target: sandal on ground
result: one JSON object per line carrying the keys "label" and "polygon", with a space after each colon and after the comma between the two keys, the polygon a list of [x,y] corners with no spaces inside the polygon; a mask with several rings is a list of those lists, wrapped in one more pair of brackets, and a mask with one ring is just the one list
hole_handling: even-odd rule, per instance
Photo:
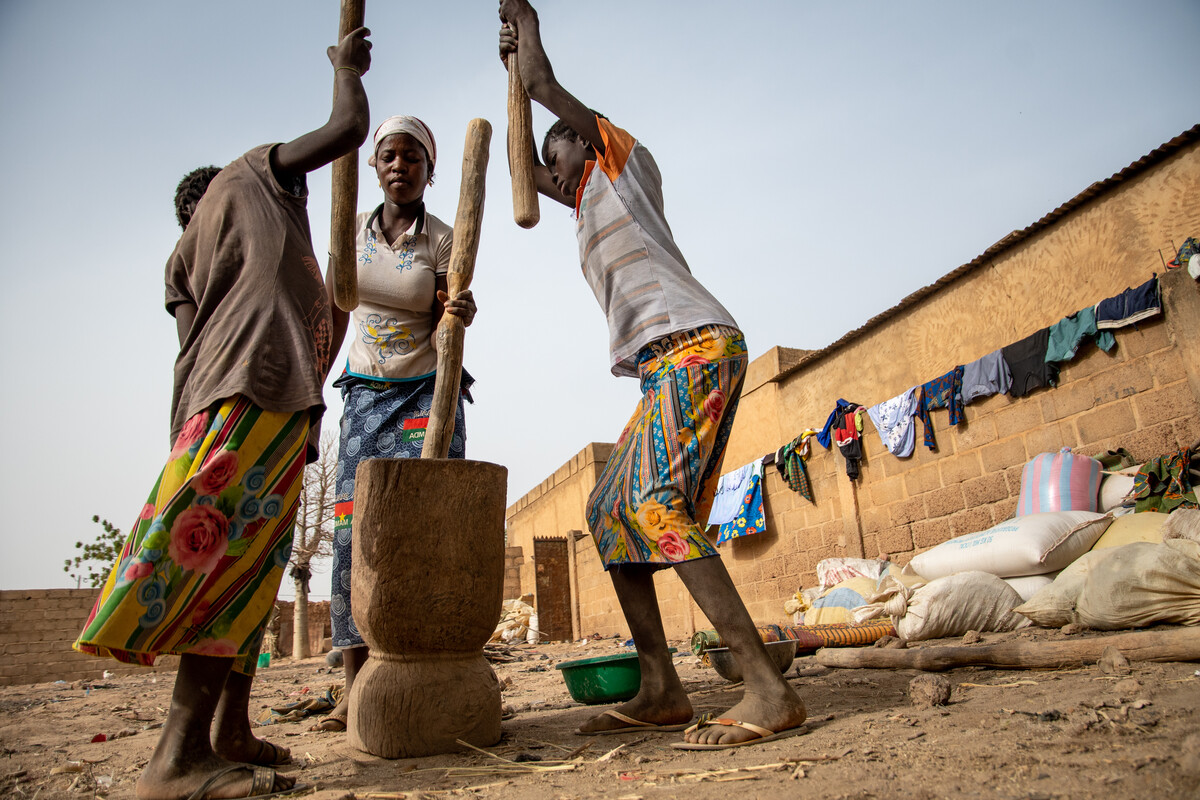
{"label": "sandal on ground", "polygon": [[615,710],[606,710],[599,716],[608,716],[621,722],[625,726],[609,729],[591,731],[575,730],[576,735],[595,736],[647,731],[672,732],[684,730],[688,726],[688,722],[673,724],[659,724],[638,720]]}
{"label": "sandal on ground", "polygon": [[273,791],[277,772],[269,767],[254,766],[243,764],[235,764],[217,771],[210,776],[204,783],[189,796],[187,800],[204,800],[209,790],[224,777],[234,772],[252,770],[252,781],[249,793],[240,796],[237,800],[260,800],[264,798],[278,797],[305,791],[310,788],[308,784],[297,784],[284,790]]}
{"label": "sandal on ground", "polygon": [[331,732],[329,733],[344,732],[347,730],[347,725],[346,720],[331,715],[325,717],[307,729],[312,732]]}
{"label": "sandal on ground", "polygon": [[756,734],[756,738],[734,743],[721,743],[713,744],[684,742],[674,742],[670,744],[672,748],[684,750],[721,750],[751,745],[756,745],[801,734],[807,732],[803,725],[779,731],[774,731],[751,723],[723,718],[714,718],[700,721],[686,730],[685,734],[707,727],[715,726],[738,727]]}

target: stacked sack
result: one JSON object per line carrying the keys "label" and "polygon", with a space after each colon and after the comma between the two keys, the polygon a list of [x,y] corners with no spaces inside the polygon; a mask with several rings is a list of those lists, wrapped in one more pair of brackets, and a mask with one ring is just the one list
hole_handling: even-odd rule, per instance
{"label": "stacked sack", "polygon": [[1075,623],[1101,630],[1117,630],[1165,623],[1200,625],[1200,509],[1178,509],[1168,515],[1148,512],[1118,518],[1113,527],[1124,518],[1137,521],[1149,539],[1096,547],[1069,566],[1049,585],[1014,610],[1042,627],[1055,627]]}
{"label": "stacked sack", "polygon": [[890,615],[903,639],[916,640],[962,635],[968,631],[1007,631],[1030,625],[1029,619],[1013,611],[1054,580],[1054,575],[1091,549],[1113,519],[1097,510],[1101,483],[1101,463],[1063,448],[1059,453],[1041,453],[1024,466],[1016,517],[985,530],[951,539],[913,558],[907,569],[925,582],[918,585],[884,584],[871,602],[856,612],[856,620]]}

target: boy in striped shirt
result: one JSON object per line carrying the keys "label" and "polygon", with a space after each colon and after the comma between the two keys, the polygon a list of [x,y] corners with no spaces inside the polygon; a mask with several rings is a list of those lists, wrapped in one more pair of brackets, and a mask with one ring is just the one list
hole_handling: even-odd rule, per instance
{"label": "boy in striped shirt", "polygon": [[[609,324],[610,368],[615,375],[639,377],[643,395],[587,503],[588,524],[638,649],[642,680],[637,697],[586,722],[578,732],[593,735],[643,730],[687,730],[676,748],[719,749],[757,743],[799,733],[806,716],[804,705],[770,659],[731,578],[702,528],[711,507],[748,360],[745,342],[731,314],[693,277],[664,217],[660,174],[652,156],[637,140],[585,106],[558,83],[541,43],[538,15],[526,0],[501,0],[500,58],[518,58],[523,83],[530,96],[559,118],[547,133],[535,171],[539,192],[575,209],[581,266]],[[693,709],[671,662],[653,582],[654,571],[672,566],[738,661],[746,684],[743,700],[719,718],[704,719],[688,728]]]}

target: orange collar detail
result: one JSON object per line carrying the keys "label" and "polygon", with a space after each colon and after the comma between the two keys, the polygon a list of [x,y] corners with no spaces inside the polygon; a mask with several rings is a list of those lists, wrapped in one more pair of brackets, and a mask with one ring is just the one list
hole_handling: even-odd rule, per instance
{"label": "orange collar detail", "polygon": [[597,161],[593,160],[585,162],[584,171],[579,184],[576,195],[575,212],[577,219],[580,211],[584,188],[588,181],[593,170],[597,165]]}

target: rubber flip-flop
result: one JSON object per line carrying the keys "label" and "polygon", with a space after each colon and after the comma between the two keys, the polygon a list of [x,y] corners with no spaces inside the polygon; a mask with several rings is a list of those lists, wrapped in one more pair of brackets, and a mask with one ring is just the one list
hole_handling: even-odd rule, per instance
{"label": "rubber flip-flop", "polygon": [[209,790],[223,777],[237,771],[252,770],[252,782],[249,794],[242,795],[235,800],[262,800],[266,798],[280,797],[306,791],[311,788],[309,784],[296,784],[286,789],[275,791],[271,791],[275,784],[276,770],[266,767],[237,764],[216,771],[198,788],[189,796],[187,800],[204,800]]}
{"label": "rubber flip-flop", "polygon": [[670,744],[672,748],[684,750],[724,750],[744,746],[755,745],[799,735],[807,732],[803,725],[779,731],[774,731],[751,723],[722,718],[714,718],[700,721],[686,730],[685,734],[707,727],[720,725],[730,727],[739,727],[756,734],[757,738],[735,743],[726,743],[710,744],[685,742],[674,742]]}
{"label": "rubber flip-flop", "polygon": [[689,722],[662,725],[638,720],[615,710],[607,710],[601,713],[601,717],[606,715],[624,723],[625,727],[591,731],[575,730],[576,735],[593,736],[621,734],[635,732],[677,732],[688,728]]}

